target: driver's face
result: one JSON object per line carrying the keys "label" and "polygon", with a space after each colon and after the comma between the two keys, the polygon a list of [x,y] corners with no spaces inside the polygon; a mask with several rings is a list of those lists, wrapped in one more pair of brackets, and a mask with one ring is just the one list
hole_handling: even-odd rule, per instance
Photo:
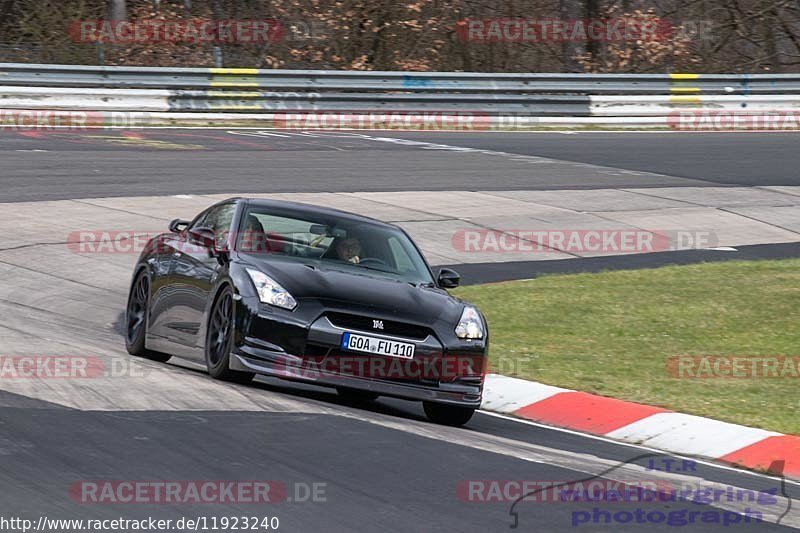
{"label": "driver's face", "polygon": [[351,262],[352,263],[359,263],[360,261],[361,245],[357,238],[348,238],[339,242],[336,247],[337,253],[342,260]]}

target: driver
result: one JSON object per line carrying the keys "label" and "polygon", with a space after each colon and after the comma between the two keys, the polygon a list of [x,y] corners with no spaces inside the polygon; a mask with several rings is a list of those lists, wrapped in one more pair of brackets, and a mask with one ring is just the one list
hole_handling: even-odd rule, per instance
{"label": "driver", "polygon": [[360,256],[362,249],[360,241],[357,238],[351,237],[350,238],[342,239],[335,243],[335,249],[336,253],[341,260],[356,264],[360,263]]}

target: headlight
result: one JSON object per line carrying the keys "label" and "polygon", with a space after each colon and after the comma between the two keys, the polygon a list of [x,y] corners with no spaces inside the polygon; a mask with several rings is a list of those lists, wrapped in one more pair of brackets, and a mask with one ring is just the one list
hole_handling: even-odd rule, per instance
{"label": "headlight", "polygon": [[462,339],[482,339],[484,335],[483,324],[480,316],[477,310],[472,306],[465,307],[455,331],[457,336]]}
{"label": "headlight", "polygon": [[289,310],[294,309],[297,305],[296,301],[289,292],[274,280],[262,272],[257,270],[248,268],[247,271],[256,288],[261,302]]}

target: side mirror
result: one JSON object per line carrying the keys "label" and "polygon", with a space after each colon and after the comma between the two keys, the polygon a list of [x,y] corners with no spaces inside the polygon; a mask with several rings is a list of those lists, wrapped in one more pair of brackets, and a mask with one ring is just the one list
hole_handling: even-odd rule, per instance
{"label": "side mirror", "polygon": [[190,221],[179,219],[175,219],[170,222],[169,226],[169,230],[174,233],[179,233],[186,229],[190,223]]}
{"label": "side mirror", "polygon": [[204,227],[197,228],[194,228],[189,231],[189,236],[192,241],[212,251],[212,252],[216,251],[216,237],[215,233],[212,229]]}
{"label": "side mirror", "polygon": [[459,286],[460,282],[460,275],[456,271],[449,269],[444,268],[440,270],[438,278],[438,285],[443,288],[454,288]]}

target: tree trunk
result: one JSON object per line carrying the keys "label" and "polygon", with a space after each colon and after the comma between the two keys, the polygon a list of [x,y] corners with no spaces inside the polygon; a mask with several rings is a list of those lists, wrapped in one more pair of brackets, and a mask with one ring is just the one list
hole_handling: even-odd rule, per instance
{"label": "tree trunk", "polygon": [[763,33],[767,57],[767,63],[772,73],[782,73],[782,67],[778,44],[776,37],[776,28],[780,27],[778,23],[779,21],[778,14],[773,10],[764,14],[762,23],[763,27]]}
{"label": "tree trunk", "polygon": [[[563,63],[567,72],[578,72],[583,70],[580,64],[575,60],[576,56],[583,55],[586,51],[585,43],[570,41],[562,42]],[[584,18],[585,10],[585,6],[583,0],[560,0],[560,18],[564,21],[574,21]]]}
{"label": "tree trunk", "polygon": [[109,0],[109,17],[111,21],[123,21],[127,19],[126,0]]}
{"label": "tree trunk", "polygon": [[19,16],[11,10],[14,8],[14,0],[4,0],[0,2],[0,38],[5,38],[5,32],[13,26],[13,18]]}
{"label": "tree trunk", "polygon": [[[586,0],[585,5],[585,14],[584,18],[590,21],[599,18],[599,9],[598,0]],[[592,55],[593,60],[596,60],[600,51],[600,43],[594,40],[589,39],[586,44],[586,51]]]}

